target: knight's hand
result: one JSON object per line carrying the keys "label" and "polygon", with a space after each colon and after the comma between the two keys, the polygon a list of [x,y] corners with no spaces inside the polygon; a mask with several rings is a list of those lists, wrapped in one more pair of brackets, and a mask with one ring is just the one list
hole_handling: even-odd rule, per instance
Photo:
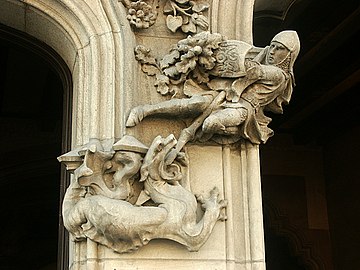
{"label": "knight's hand", "polygon": [[263,76],[263,72],[260,64],[254,61],[247,61],[246,64],[246,79],[255,80],[259,79]]}

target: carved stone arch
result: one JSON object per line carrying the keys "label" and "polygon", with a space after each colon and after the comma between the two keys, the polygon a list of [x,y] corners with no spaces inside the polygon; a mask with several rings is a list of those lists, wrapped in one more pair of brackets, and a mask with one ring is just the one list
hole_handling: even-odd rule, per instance
{"label": "carved stone arch", "polygon": [[302,258],[302,260],[307,267],[312,270],[326,270],[325,264],[314,249],[313,244],[308,241],[303,233],[297,228],[292,225],[289,220],[288,216],[272,203],[264,197],[263,199],[264,203],[263,204],[265,214],[263,218],[267,218],[269,223],[270,227],[277,235],[286,237],[289,241],[291,250],[293,254],[297,257]]}
{"label": "carved stone arch", "polygon": [[[72,73],[73,83],[73,103],[72,146],[76,147],[87,143],[90,138],[113,141],[114,137],[120,137],[123,133],[124,128],[122,124],[124,116],[120,111],[123,107],[123,101],[126,97],[125,93],[131,82],[132,61],[126,61],[133,58],[133,54],[126,51],[127,44],[132,47],[134,42],[130,27],[127,22],[123,7],[116,1],[94,1],[90,2],[82,0],[77,1],[67,0],[56,1],[52,0],[27,0],[23,1],[5,0],[0,0],[2,8],[0,15],[0,23],[24,32],[44,42],[54,49],[64,60]],[[126,73],[127,79],[127,85],[123,79]]]}

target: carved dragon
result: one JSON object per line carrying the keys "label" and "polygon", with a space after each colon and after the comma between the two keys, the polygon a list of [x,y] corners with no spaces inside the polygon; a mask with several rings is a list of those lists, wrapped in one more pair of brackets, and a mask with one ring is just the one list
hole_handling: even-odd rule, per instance
{"label": "carved dragon", "polygon": [[[217,220],[226,218],[221,211],[226,205],[225,200],[219,200],[219,192],[215,187],[210,193],[209,198],[197,197],[179,183],[183,178],[180,165],[175,162],[167,165],[164,159],[177,143],[175,136],[171,135],[166,138],[156,137],[149,148],[143,160],[140,153],[128,151],[121,151],[105,154],[94,149],[86,151],[83,164],[75,170],[75,180],[68,189],[65,196],[63,210],[64,225],[78,242],[87,238],[106,246],[120,253],[133,251],[146,244],[151,240],[157,238],[169,239],[186,246],[189,251],[197,251],[207,240]],[[129,187],[126,183],[140,172],[139,182],[144,183],[143,192],[149,196],[153,203],[149,206],[137,206],[126,200],[131,192],[131,188],[120,196],[119,189],[111,185],[120,185]],[[204,212],[199,222],[196,215],[199,202]],[[112,180],[104,179],[104,176],[113,175]],[[122,175],[121,179],[115,179],[116,174]],[[117,196],[108,195],[113,190]],[[104,189],[109,190],[104,195]]]}

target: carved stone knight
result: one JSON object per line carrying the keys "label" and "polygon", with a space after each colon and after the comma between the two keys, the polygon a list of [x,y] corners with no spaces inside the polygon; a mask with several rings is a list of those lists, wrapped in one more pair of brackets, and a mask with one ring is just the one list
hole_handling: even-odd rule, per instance
{"label": "carved stone knight", "polygon": [[[264,111],[270,111],[276,113],[283,113],[282,105],[289,102],[294,84],[293,66],[300,49],[300,42],[296,31],[282,31],[273,38],[270,45],[262,49],[257,48],[243,42],[238,42],[237,50],[235,57],[240,63],[239,70],[233,67],[239,63],[231,62],[224,66],[223,55],[230,59],[234,56],[234,48],[224,53],[215,52],[216,65],[210,72],[212,80],[207,83],[208,88],[205,92],[202,87],[197,86],[193,87],[195,94],[187,93],[190,98],[180,99],[172,99],[158,104],[138,106],[131,110],[127,123],[127,127],[135,126],[145,117],[154,115],[183,116],[198,116],[194,123],[183,132],[179,139],[178,152],[190,139],[194,139],[195,131],[204,139],[212,139],[219,143],[232,143],[244,138],[255,144],[265,143],[274,132],[267,126],[272,119],[264,115]],[[235,41],[225,41],[221,44],[225,47]],[[190,84],[190,79],[184,84]],[[197,130],[201,124],[201,131]]]}
{"label": "carved stone knight", "polygon": [[243,84],[246,80],[250,81],[243,91],[237,102],[226,102],[223,109],[213,113],[204,121],[203,128],[204,132],[211,133],[234,135],[239,135],[243,138],[247,139],[256,144],[265,143],[269,137],[273,135],[273,131],[267,127],[271,119],[263,114],[264,110],[279,113],[283,113],[282,104],[288,104],[290,100],[294,84],[293,65],[298,55],[300,47],[300,43],[296,31],[283,31],[278,34],[272,39],[271,44],[259,53],[254,59],[245,61],[245,65],[247,73],[244,78],[240,78],[232,84]]}
{"label": "carved stone knight", "polygon": [[[188,141],[194,139],[207,140],[211,139],[222,144],[232,143],[244,138],[255,144],[265,143],[272,134],[272,130],[266,126],[272,120],[264,115],[264,110],[282,114],[282,104],[289,102],[294,84],[293,65],[299,53],[300,43],[295,31],[283,31],[275,36],[268,47],[261,49],[240,41],[226,40],[219,34],[204,32],[180,41],[176,50],[171,51],[167,58],[158,65],[160,74],[158,78],[181,81],[185,98],[169,100],[158,104],[138,106],[131,110],[127,123],[128,127],[136,126],[144,117],[155,115],[164,115],[186,117],[195,117],[191,125],[182,130],[178,141],[172,134],[165,138],[156,137],[149,148],[132,136],[126,135],[109,149],[105,151],[100,142],[87,145],[77,153],[77,164],[74,168],[74,180],[66,192],[63,209],[64,225],[76,241],[81,241],[87,238],[106,246],[120,253],[135,251],[153,239],[167,239],[175,241],[185,246],[191,251],[197,251],[208,239],[217,221],[226,219],[222,211],[226,206],[226,201],[219,199],[219,189],[213,189],[208,198],[194,195],[187,184],[189,180],[182,173],[182,166],[186,166],[186,158],[179,153]],[[70,154],[76,150],[59,158],[63,162],[74,160]],[[198,215],[198,203],[203,210],[202,215]],[[149,62],[155,65],[155,61]]]}

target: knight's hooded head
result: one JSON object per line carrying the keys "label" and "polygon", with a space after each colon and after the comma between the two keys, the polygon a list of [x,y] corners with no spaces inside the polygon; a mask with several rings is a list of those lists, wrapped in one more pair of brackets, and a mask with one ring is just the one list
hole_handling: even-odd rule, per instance
{"label": "knight's hooded head", "polygon": [[290,100],[292,93],[293,86],[295,85],[295,80],[293,70],[293,66],[296,59],[299,53],[300,49],[300,41],[296,31],[287,30],[279,33],[272,39],[272,42],[276,42],[280,43],[284,46],[289,50],[288,55],[279,63],[275,65],[279,67],[290,74],[290,80],[288,80],[288,84],[283,93],[280,95],[272,102],[266,106],[266,109],[270,110],[277,113],[282,113],[282,104],[288,104]]}
{"label": "knight's hooded head", "polygon": [[292,74],[293,72],[293,66],[296,59],[299,53],[300,49],[300,41],[298,35],[296,31],[289,30],[285,30],[275,35],[271,42],[276,42],[280,43],[284,46],[289,50],[289,54],[283,61],[283,62],[287,62],[289,72]]}

